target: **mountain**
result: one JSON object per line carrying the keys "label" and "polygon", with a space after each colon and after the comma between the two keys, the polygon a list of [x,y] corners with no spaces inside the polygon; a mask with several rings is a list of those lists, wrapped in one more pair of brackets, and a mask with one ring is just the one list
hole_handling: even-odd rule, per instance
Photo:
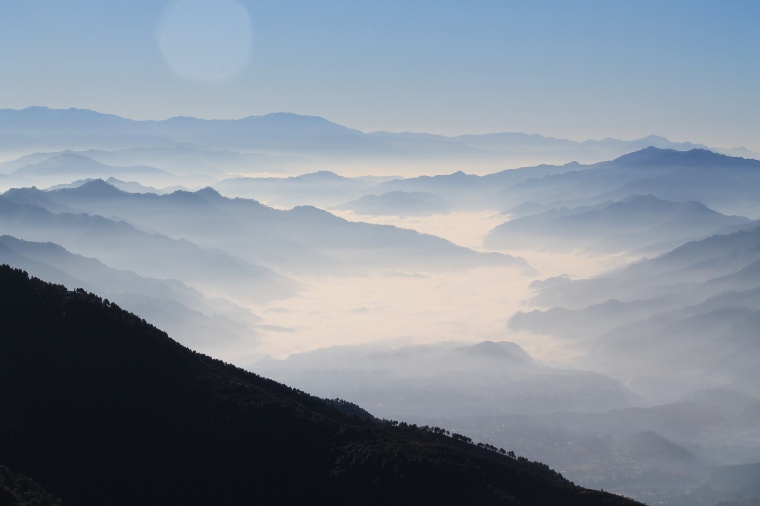
{"label": "mountain", "polygon": [[32,204],[55,212],[64,211],[117,218],[138,227],[173,238],[186,240],[205,248],[219,248],[250,264],[259,264],[294,272],[365,272],[369,269],[402,269],[406,268],[443,269],[466,266],[503,265],[530,270],[524,260],[507,255],[478,253],[440,238],[394,227],[350,222],[313,207],[303,206],[286,211],[274,209],[253,200],[225,198],[210,187],[196,192],[177,191],[166,195],[126,193],[102,181],[92,181],[75,188],[45,191],[30,188],[9,190],[2,197],[19,205]]}
{"label": "mountain", "polygon": [[76,154],[59,154],[39,162],[27,165],[16,170],[13,174],[25,176],[54,176],[52,175],[71,177],[97,177],[101,178],[112,177],[133,177],[159,175],[168,175],[168,172],[152,167],[143,166],[131,167],[120,167],[103,164],[88,157]]}
{"label": "mountain", "polygon": [[333,208],[339,210],[351,210],[358,214],[371,215],[417,216],[428,216],[438,214],[448,214],[450,211],[445,200],[432,193],[426,192],[406,192],[397,190],[378,195],[365,195],[359,199],[342,204]]}
{"label": "mountain", "polygon": [[561,337],[583,353],[583,365],[621,380],[642,394],[662,401],[698,388],[733,388],[752,392],[760,388],[754,368],[759,352],[755,336],[760,320],[760,229],[755,225],[748,230],[713,236],[686,244],[656,258],[640,261],[622,269],[584,280],[556,278],[534,283],[537,293],[536,302],[551,309],[516,313],[509,321],[510,328]]}
{"label": "mountain", "polygon": [[266,359],[252,365],[251,369],[259,371],[274,379],[298,387],[314,395],[343,398],[366,407],[378,416],[390,418],[454,417],[472,415],[536,414],[558,411],[594,411],[631,406],[635,398],[626,387],[609,377],[586,371],[548,367],[536,361],[515,343],[486,341],[477,344],[443,343],[389,347],[382,344],[370,344],[335,346],[292,355],[284,360]]}
{"label": "mountain", "polygon": [[[181,166],[183,160],[197,166],[193,173],[223,170],[226,174],[269,171],[309,172],[327,167],[378,174],[418,174],[428,169],[440,173],[446,170],[456,170],[466,164],[469,170],[480,173],[542,162],[563,164],[574,160],[585,164],[612,158],[652,145],[664,148],[688,149],[702,146],[686,143],[673,143],[664,138],[652,136],[630,141],[612,139],[578,142],[516,132],[507,132],[479,135],[446,136],[420,133],[363,132],[331,122],[323,118],[281,112],[238,119],[218,120],[178,117],[157,121],[137,121],[88,110],[30,107],[22,110],[0,109],[0,150],[15,153],[70,150],[79,151],[97,150],[109,152],[132,163],[152,165],[183,174],[188,171]],[[198,156],[187,157],[183,150],[197,150]]]}
{"label": "mountain", "polygon": [[234,120],[208,120],[185,117],[176,117],[160,121],[137,121],[83,109],[50,109],[43,107],[31,107],[21,110],[0,109],[0,131],[3,135],[2,147],[30,148],[34,147],[76,149],[88,149],[97,148],[111,150],[137,147],[156,148],[190,143],[212,148],[291,149],[295,151],[321,151],[350,152],[359,148],[369,152],[386,149],[359,132],[328,121],[322,118],[285,113],[277,113]]}
{"label": "mountain", "polygon": [[415,417],[410,420],[416,423],[451,426],[472,439],[488,439],[496,446],[511,445],[520,453],[534,455],[578,483],[631,496],[647,504],[714,505],[738,496],[760,498],[757,488],[757,464],[740,465],[736,463],[760,461],[760,447],[756,435],[760,429],[760,402],[757,397],[730,390],[721,389],[697,392],[665,404],[619,409],[593,413],[570,411],[525,415],[468,416],[443,418]]}
{"label": "mountain", "polygon": [[[675,149],[684,151],[692,149],[705,149],[707,146],[685,142],[677,143],[660,136],[652,135],[630,141],[609,138],[600,140],[589,140],[580,142],[519,132],[503,132],[475,135],[469,134],[450,137],[421,133],[407,133],[375,132],[368,135],[399,150],[415,155],[420,159],[424,155],[439,154],[463,163],[482,163],[490,157],[508,154],[511,160],[523,162],[540,159],[546,162],[561,163],[573,160],[587,163],[615,157],[651,146],[664,149]],[[749,154],[752,158],[758,156],[744,147],[719,151],[732,156]]]}
{"label": "mountain", "polygon": [[516,343],[505,341],[496,342],[490,341],[485,341],[480,343],[455,349],[454,351],[466,355],[474,357],[485,357],[489,359],[502,359],[512,360],[518,363],[520,362],[529,363],[534,362],[531,356],[521,347]]}
{"label": "mountain", "polygon": [[446,200],[454,210],[475,210],[492,209],[507,210],[520,209],[519,216],[528,214],[526,206],[531,206],[536,213],[562,207],[577,208],[619,201],[633,195],[651,195],[659,199],[682,203],[692,201],[698,201],[719,212],[760,217],[760,205],[756,196],[760,191],[760,160],[727,156],[702,149],[680,151],[649,146],[611,160],[586,165],[574,162],[557,165],[540,165],[505,170],[485,175],[467,174],[461,170],[448,175],[426,176],[386,181],[371,189],[371,194],[381,194],[391,191],[430,192]]}
{"label": "mountain", "polygon": [[254,172],[258,171],[277,172],[287,165],[287,157],[274,157],[256,153],[244,153],[232,150],[207,148],[200,146],[184,144],[178,144],[165,147],[134,147],[109,150],[97,149],[50,151],[33,153],[0,163],[0,172],[13,173],[17,170],[63,156],[71,156],[75,159],[82,157],[113,168],[149,167],[173,174],[176,178],[187,179],[191,176],[195,179],[205,178],[206,184],[216,181],[215,175],[223,175],[229,172]]}
{"label": "mountain", "polygon": [[502,170],[498,172],[484,175],[468,174],[460,170],[450,174],[430,176],[422,176],[407,178],[397,178],[383,182],[372,188],[370,194],[377,195],[397,191],[412,193],[426,193],[434,195],[446,201],[448,206],[456,210],[462,209],[469,210],[493,209],[493,200],[500,190],[526,180],[578,169],[582,166],[575,161],[561,166],[548,165]]}
{"label": "mountain", "polygon": [[760,215],[760,207],[757,196],[760,192],[760,161],[722,155],[703,149],[694,149],[686,151],[649,147],[612,160],[578,167],[567,172],[526,180],[502,189],[493,199],[495,203],[501,202],[502,208],[509,208],[524,202],[552,203],[563,202],[569,206],[594,205],[611,200],[619,200],[630,195],[652,195],[660,199],[678,202],[698,201],[719,212],[752,216]]}
{"label": "mountain", "polygon": [[[152,187],[148,187],[134,181],[124,181],[110,176],[105,182],[123,191],[134,193],[152,193],[161,194],[168,193],[164,190]],[[75,188],[94,180],[93,178],[74,180],[73,182],[56,185],[47,188],[47,190],[55,190],[67,188]]]}
{"label": "mountain", "polygon": [[322,207],[327,207],[346,200],[361,195],[372,187],[372,184],[357,178],[349,178],[341,176],[329,171],[319,171],[298,176],[284,177],[245,177],[227,178],[211,186],[226,196],[255,199],[273,206],[290,207],[307,204]]}
{"label": "mountain", "polygon": [[24,241],[6,235],[0,237],[0,262],[26,271],[33,275],[67,287],[71,289],[82,288],[117,303],[122,307],[156,323],[185,345],[219,356],[231,356],[250,346],[255,337],[255,329],[259,322],[258,318],[248,311],[229,302],[211,299],[179,281],[144,277],[130,271],[114,269],[95,259],[73,254],[56,244]]}
{"label": "mountain", "polygon": [[604,302],[612,299],[629,302],[674,294],[684,298],[697,294],[696,287],[704,285],[704,293],[708,297],[724,291],[753,289],[758,283],[758,270],[755,265],[760,259],[760,226],[753,222],[747,225],[748,229],[726,234],[718,234],[696,241],[692,241],[659,256],[631,264],[625,268],[609,272],[592,278],[575,280],[560,277],[534,282],[532,286],[537,292],[535,302],[545,306],[558,305],[575,309]]}
{"label": "mountain", "polygon": [[[379,421],[340,409],[343,403],[330,403],[186,349],[152,326],[99,297],[39,281],[18,270],[2,267],[0,271],[0,319],[5,323],[0,346],[0,470],[17,482],[24,476],[46,488],[37,494],[61,498],[65,503],[85,505],[119,504],[241,504],[255,502],[293,504],[309,501],[321,504],[563,504],[594,505],[637,504],[630,500],[577,487],[543,465],[512,457],[489,446],[471,444],[465,437],[448,437],[442,429]],[[3,490],[0,499],[15,504]]]}
{"label": "mountain", "polygon": [[[292,294],[296,284],[289,279],[255,263],[246,261],[213,247],[201,247],[187,240],[172,238],[166,235],[143,231],[128,223],[74,211],[69,205],[51,202],[45,198],[49,192],[30,189],[10,191],[0,197],[0,226],[4,233],[26,241],[55,242],[72,252],[98,259],[113,268],[133,271],[143,276],[177,279],[209,294],[224,293],[233,300],[258,301]],[[76,190],[93,192],[95,185],[87,183]],[[120,193],[117,189],[108,185],[109,191]]]}
{"label": "mountain", "polygon": [[678,202],[664,201],[651,195],[631,195],[618,202],[608,202],[594,206],[554,209],[540,213],[516,218],[493,228],[484,241],[489,248],[524,248],[584,250],[616,252],[646,249],[650,252],[661,253],[690,240],[699,239],[728,227],[749,223],[749,219],[736,216],[725,216],[710,209],[699,202]]}

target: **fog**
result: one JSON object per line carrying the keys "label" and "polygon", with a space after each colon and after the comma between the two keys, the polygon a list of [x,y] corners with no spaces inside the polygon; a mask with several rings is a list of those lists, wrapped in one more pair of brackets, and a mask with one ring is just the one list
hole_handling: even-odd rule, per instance
{"label": "fog", "polygon": [[[513,330],[507,327],[508,317],[519,311],[531,311],[541,307],[531,300],[537,295],[531,285],[534,280],[563,275],[575,278],[585,278],[626,264],[630,259],[623,255],[522,251],[512,252],[525,259],[537,272],[526,274],[522,269],[496,267],[476,268],[453,272],[385,272],[381,274],[354,276],[313,276],[295,278],[304,288],[294,297],[251,308],[271,330],[259,329],[260,341],[255,354],[282,358],[292,354],[330,346],[377,342],[386,347],[447,341],[470,343],[507,340],[518,343],[535,358],[553,364],[572,367],[572,353],[566,343],[551,336]],[[333,213],[352,221],[392,225],[442,237],[462,246],[483,251],[483,238],[488,231],[505,220],[495,212],[458,212],[441,216],[413,217],[357,215],[347,211]]]}
{"label": "fog", "polygon": [[[567,141],[539,141],[529,152],[544,165],[502,170],[520,158],[519,136],[438,138],[401,134],[365,134],[286,115],[209,125],[199,119],[178,124],[107,120],[98,135],[42,128],[3,153],[0,176],[0,260],[71,289],[84,288],[138,314],[189,347],[319,396],[353,401],[376,416],[443,427],[547,463],[580,484],[618,492],[652,503],[710,505],[756,495],[746,477],[760,460],[760,381],[756,373],[760,314],[760,223],[760,162],[680,145],[684,150],[599,145],[576,164],[569,157],[580,148]],[[40,140],[55,130],[57,145]],[[341,135],[320,137],[323,128]]]}

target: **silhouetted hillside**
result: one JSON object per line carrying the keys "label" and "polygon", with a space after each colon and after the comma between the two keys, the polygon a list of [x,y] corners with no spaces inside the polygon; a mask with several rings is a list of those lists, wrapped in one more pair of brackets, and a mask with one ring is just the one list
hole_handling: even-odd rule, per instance
{"label": "silhouetted hillside", "polygon": [[[473,445],[464,437],[448,437],[441,429],[411,426],[352,416],[339,402],[329,403],[184,348],[151,325],[107,301],[80,290],[74,292],[29,277],[24,272],[0,266],[0,319],[3,323],[0,348],[0,463],[4,474],[16,481],[28,478],[41,485],[39,495],[62,498],[65,504],[83,505],[214,504],[532,504],[623,505],[633,501],[576,487],[542,464],[512,458],[484,445]],[[1,488],[0,499],[7,504],[23,504]]]}

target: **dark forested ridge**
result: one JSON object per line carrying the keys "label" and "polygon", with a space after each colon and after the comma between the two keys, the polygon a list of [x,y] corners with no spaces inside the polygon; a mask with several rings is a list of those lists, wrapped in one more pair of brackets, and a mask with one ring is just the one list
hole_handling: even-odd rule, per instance
{"label": "dark forested ridge", "polygon": [[94,295],[33,279],[22,271],[0,266],[0,448],[0,504],[54,504],[60,499],[64,505],[203,504],[294,504],[306,501],[318,504],[636,504],[623,498],[575,486],[547,467],[445,434],[443,430],[379,421],[349,403],[319,399],[189,350],[143,320]]}

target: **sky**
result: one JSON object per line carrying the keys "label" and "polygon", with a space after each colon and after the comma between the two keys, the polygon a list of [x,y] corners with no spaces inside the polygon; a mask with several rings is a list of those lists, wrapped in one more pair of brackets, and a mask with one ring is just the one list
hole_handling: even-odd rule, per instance
{"label": "sky", "polygon": [[0,108],[22,108],[33,105],[86,108],[136,119],[162,119],[174,116],[237,118],[283,111],[317,116],[367,132],[380,130],[426,132],[448,135],[510,131],[581,140],[609,137],[633,139],[652,134],[724,148],[744,146],[760,152],[760,2],[755,0],[615,0],[536,1],[366,0],[175,0],[0,0]]}

